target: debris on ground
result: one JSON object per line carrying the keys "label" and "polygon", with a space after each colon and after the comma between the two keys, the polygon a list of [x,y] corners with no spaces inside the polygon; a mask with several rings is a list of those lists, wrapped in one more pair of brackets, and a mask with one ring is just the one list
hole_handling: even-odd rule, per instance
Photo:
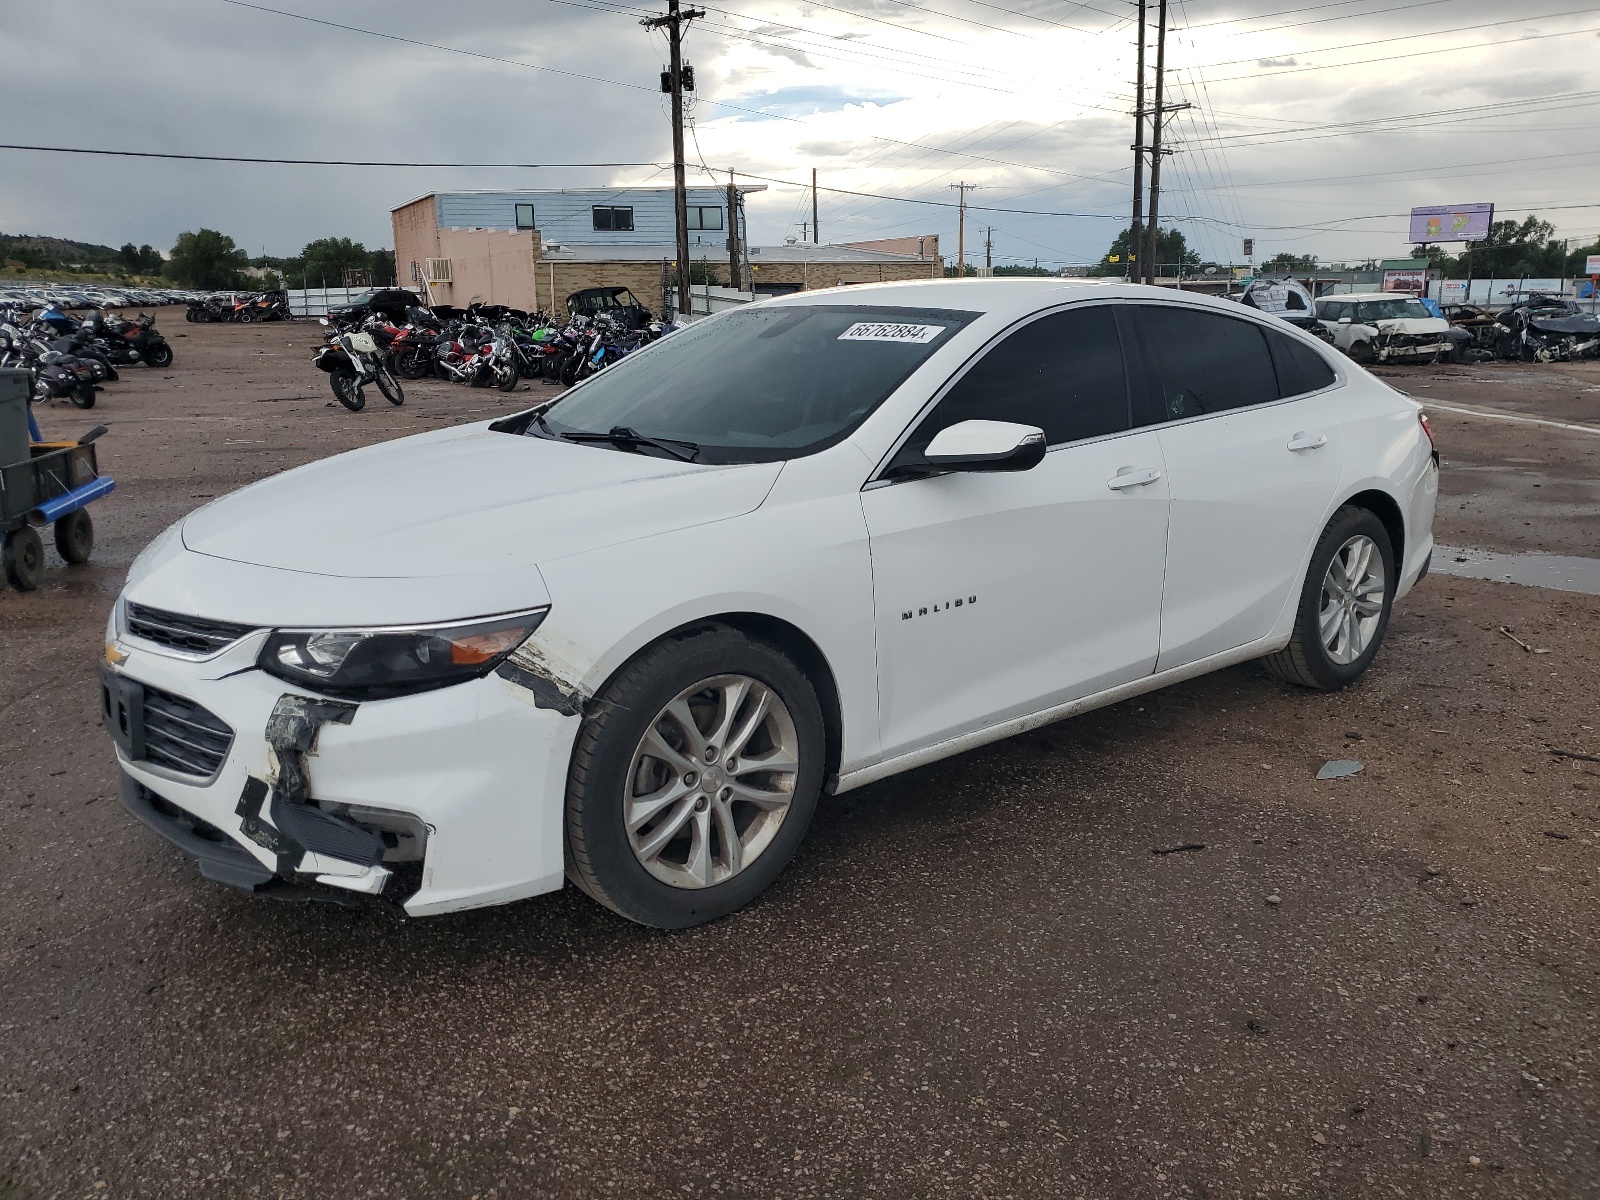
{"label": "debris on ground", "polygon": [[1360,773],[1364,770],[1364,763],[1358,760],[1331,760],[1326,762],[1318,772],[1316,778],[1320,780],[1324,780],[1351,777]]}
{"label": "debris on ground", "polygon": [[1176,846],[1157,848],[1152,848],[1151,853],[1157,855],[1163,855],[1204,850],[1206,846],[1201,843],[1185,843]]}
{"label": "debris on ground", "polygon": [[1508,626],[1499,626],[1499,632],[1515,643],[1526,652],[1537,654],[1546,654],[1550,652],[1546,649],[1534,647],[1517,637]]}
{"label": "debris on ground", "polygon": [[1600,756],[1557,748],[1549,747],[1549,752],[1555,756],[1590,762],[1600,762]]}

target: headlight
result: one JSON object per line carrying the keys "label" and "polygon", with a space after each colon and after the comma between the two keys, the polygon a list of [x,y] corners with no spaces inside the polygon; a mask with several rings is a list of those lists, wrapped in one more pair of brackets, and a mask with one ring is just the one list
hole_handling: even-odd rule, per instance
{"label": "headlight", "polygon": [[376,700],[436,689],[488,674],[533,633],[549,610],[545,607],[534,611],[443,625],[365,629],[338,629],[318,631],[274,630],[265,643],[257,663],[266,673],[330,696],[356,700]]}

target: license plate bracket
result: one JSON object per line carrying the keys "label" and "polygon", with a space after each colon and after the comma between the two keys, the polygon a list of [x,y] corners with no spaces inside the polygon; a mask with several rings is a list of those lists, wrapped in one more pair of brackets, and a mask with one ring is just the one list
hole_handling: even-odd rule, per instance
{"label": "license plate bracket", "polygon": [[101,673],[102,697],[102,722],[125,757],[132,761],[142,760],[145,756],[144,685],[104,668]]}

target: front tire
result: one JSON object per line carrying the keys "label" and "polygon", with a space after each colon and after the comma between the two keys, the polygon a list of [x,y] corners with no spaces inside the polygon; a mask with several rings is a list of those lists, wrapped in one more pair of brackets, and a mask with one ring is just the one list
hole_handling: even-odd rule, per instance
{"label": "front tire", "polygon": [[148,350],[144,357],[145,365],[155,368],[164,368],[170,366],[174,360],[173,352],[170,346],[164,342]]}
{"label": "front tire", "polygon": [[746,905],[770,885],[794,856],[814,812],[824,779],[826,742],[821,707],[809,679],[780,651],[727,626],[711,625],[671,636],[644,651],[618,673],[592,703],[572,757],[566,801],[567,875],[595,900],[634,922],[662,929],[685,928],[718,919]]}
{"label": "front tire", "polygon": [[376,372],[376,382],[380,391],[392,405],[399,406],[404,403],[404,393],[401,385],[386,366],[380,365]]}
{"label": "front tire", "polygon": [[1316,690],[1333,691],[1347,686],[1365,672],[1377,654],[1389,623],[1398,577],[1391,541],[1383,523],[1367,509],[1347,506],[1337,511],[1325,529],[1312,555],[1297,610],[1294,631],[1287,647],[1261,660],[1269,673],[1280,680]]}
{"label": "front tire", "polygon": [[330,373],[330,385],[338,401],[352,412],[364,409],[365,397],[354,372],[337,370]]}

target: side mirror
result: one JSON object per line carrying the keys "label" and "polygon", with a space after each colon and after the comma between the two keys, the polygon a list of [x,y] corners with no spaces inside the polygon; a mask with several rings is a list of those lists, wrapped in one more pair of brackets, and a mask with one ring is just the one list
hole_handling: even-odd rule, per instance
{"label": "side mirror", "polygon": [[923,455],[926,466],[935,470],[975,472],[1025,471],[1037,466],[1043,459],[1047,449],[1044,432],[1038,428],[1014,423],[985,420],[967,420],[945,428],[930,441]]}
{"label": "side mirror", "polygon": [[1352,318],[1349,316],[1341,316],[1337,323],[1343,325],[1352,323]]}

